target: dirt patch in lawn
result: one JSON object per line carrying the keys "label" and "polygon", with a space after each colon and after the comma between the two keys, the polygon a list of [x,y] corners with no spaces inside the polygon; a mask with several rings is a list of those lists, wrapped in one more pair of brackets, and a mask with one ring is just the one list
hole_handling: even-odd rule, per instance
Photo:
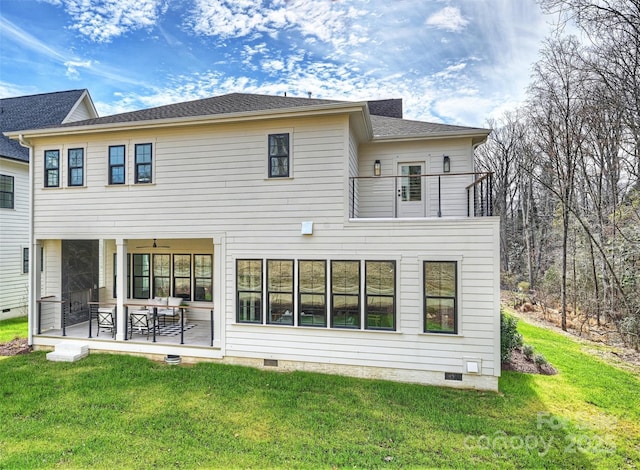
{"label": "dirt patch in lawn", "polygon": [[0,356],[14,356],[20,354],[25,354],[31,352],[32,348],[28,344],[26,338],[17,338],[13,340],[6,343],[0,343]]}
{"label": "dirt patch in lawn", "polygon": [[512,353],[510,361],[502,364],[502,370],[509,370],[519,372],[532,374],[555,375],[558,371],[549,363],[539,365],[526,357],[518,347]]}

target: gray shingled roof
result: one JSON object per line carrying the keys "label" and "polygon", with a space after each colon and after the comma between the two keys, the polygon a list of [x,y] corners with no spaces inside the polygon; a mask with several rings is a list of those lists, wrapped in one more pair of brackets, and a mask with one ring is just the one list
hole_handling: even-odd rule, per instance
{"label": "gray shingled roof", "polygon": [[59,127],[65,127],[121,123],[183,118],[270,110],[291,108],[344,102],[332,100],[279,96],[238,93],[234,93],[225,95],[173,104],[81,121],[66,124]]}
{"label": "gray shingled roof", "polygon": [[[238,93],[230,94],[173,104],[70,123],[55,127],[70,127],[127,123],[217,115],[285,109],[318,105],[349,104],[347,101]],[[402,102],[398,99],[370,101],[369,106],[373,132],[376,137],[396,137],[427,136],[433,134],[441,135],[462,133],[485,132],[482,129],[401,119],[402,111]]]}
{"label": "gray shingled roof", "polygon": [[32,129],[52,126],[61,124],[86,90],[74,90],[0,99],[0,156],[28,162],[29,158],[28,149],[20,146],[18,142],[5,137],[1,132]]}
{"label": "gray shingled roof", "polygon": [[489,129],[478,128],[444,124],[409,120],[383,116],[371,115],[371,119],[374,137],[379,138],[390,137],[388,138],[398,137],[427,136],[431,134],[440,136],[449,134],[453,135],[458,134],[489,134]]}

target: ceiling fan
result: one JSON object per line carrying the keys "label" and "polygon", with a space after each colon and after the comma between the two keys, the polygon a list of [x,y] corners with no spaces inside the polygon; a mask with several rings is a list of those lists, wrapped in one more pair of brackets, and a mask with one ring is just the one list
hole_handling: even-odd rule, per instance
{"label": "ceiling fan", "polygon": [[136,246],[137,249],[146,248],[170,248],[170,246],[166,245],[158,245],[157,243],[157,239],[154,238],[153,240],[153,244],[151,245],[140,246]]}

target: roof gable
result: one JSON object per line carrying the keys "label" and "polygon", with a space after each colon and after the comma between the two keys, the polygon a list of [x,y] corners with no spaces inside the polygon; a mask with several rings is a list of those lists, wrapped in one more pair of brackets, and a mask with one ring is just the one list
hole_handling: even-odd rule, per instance
{"label": "roof gable", "polygon": [[[0,132],[23,130],[59,125],[70,117],[71,112],[79,108],[81,104],[86,108],[84,115],[98,116],[96,112],[87,90],[81,89],[58,92],[7,98],[0,99]],[[0,156],[28,162],[28,150],[15,141],[11,140],[3,135],[0,135]]]}

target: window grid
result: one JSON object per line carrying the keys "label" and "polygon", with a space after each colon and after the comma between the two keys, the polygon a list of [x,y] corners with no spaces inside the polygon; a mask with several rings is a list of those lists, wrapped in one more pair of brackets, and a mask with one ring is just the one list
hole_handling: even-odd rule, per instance
{"label": "window grid", "polygon": [[396,274],[395,261],[365,261],[365,280],[366,290],[365,313],[365,328],[370,329],[395,330],[395,298]]}
{"label": "window grid", "polygon": [[170,297],[171,280],[170,254],[153,254],[153,287],[154,297]]}
{"label": "window grid", "polygon": [[424,279],[424,331],[430,333],[444,333],[457,334],[457,262],[453,261],[424,261],[423,275]]}
{"label": "window grid", "polygon": [[268,152],[269,158],[268,162],[269,172],[269,178],[274,178],[289,177],[290,173],[290,156],[289,133],[282,133],[280,134],[269,134],[268,139],[268,144],[269,148]]}
{"label": "window grid", "polygon": [[237,321],[243,323],[262,323],[262,292],[263,288],[262,277],[262,260],[258,259],[239,260],[236,261],[236,278],[237,300]]}
{"label": "window grid", "polygon": [[14,177],[6,175],[0,175],[0,208],[10,209],[14,209],[15,200]]}
{"label": "window grid", "polygon": [[125,184],[125,145],[109,146],[109,185]]}
{"label": "window grid", "polygon": [[173,281],[174,285],[174,297],[180,297],[186,300],[191,300],[191,255],[187,254],[173,254],[173,269],[174,277]]}
{"label": "window grid", "polygon": [[298,324],[304,326],[326,327],[327,323],[327,315],[326,276],[327,263],[323,260],[300,260],[298,263],[298,307],[299,311]]}
{"label": "window grid", "polygon": [[349,328],[360,329],[360,261],[331,261],[331,286],[332,292],[331,297],[332,301],[331,322],[331,326],[335,328]]}
{"label": "window grid", "polygon": [[196,254],[194,257],[194,281],[195,285],[194,300],[197,301],[212,301],[213,266],[213,259],[212,255],[206,254]]}
{"label": "window grid", "polygon": [[294,325],[293,316],[294,307],[293,303],[294,295],[294,260],[267,260],[267,288],[268,308],[267,323]]}
{"label": "window grid", "polygon": [[147,143],[145,144],[135,144],[135,183],[152,183],[152,143]]}
{"label": "window grid", "polygon": [[150,292],[150,258],[149,254],[133,254],[133,298],[138,299],[148,299]]}
{"label": "window grid", "polygon": [[68,149],[68,186],[84,186],[84,149],[80,148]]}
{"label": "window grid", "polygon": [[59,187],[59,180],[60,160],[59,162],[60,154],[60,150],[46,150],[45,153],[45,168],[44,183],[45,187]]}

